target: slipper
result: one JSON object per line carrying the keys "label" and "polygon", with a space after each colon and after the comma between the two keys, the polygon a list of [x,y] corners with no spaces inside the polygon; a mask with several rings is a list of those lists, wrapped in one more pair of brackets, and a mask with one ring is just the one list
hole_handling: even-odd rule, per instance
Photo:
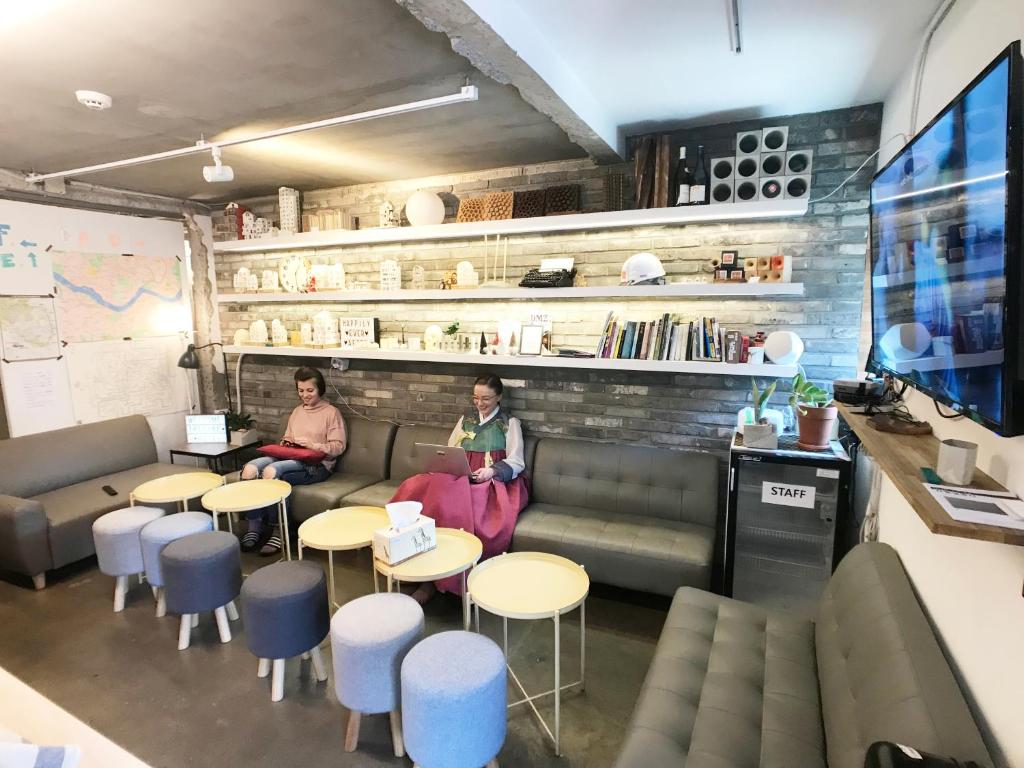
{"label": "slipper", "polygon": [[261,535],[259,531],[253,530],[245,533],[241,540],[241,552],[252,552],[258,547]]}
{"label": "slipper", "polygon": [[283,544],[281,538],[276,534],[270,536],[259,552],[260,556],[267,557],[280,554],[283,548]]}

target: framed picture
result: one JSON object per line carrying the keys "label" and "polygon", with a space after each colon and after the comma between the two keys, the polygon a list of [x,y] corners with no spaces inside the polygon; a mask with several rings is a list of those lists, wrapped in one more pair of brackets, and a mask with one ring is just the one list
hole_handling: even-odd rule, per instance
{"label": "framed picture", "polygon": [[519,348],[519,355],[537,355],[541,354],[544,331],[544,325],[524,325],[521,330],[521,334]]}

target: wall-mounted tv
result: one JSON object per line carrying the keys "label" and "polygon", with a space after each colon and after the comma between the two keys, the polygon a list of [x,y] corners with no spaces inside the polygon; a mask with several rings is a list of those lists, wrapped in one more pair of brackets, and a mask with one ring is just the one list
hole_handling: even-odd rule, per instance
{"label": "wall-mounted tv", "polygon": [[1021,210],[1024,176],[1022,169],[1022,101],[1024,93],[1020,42],[1010,45],[874,177],[871,188],[870,217],[871,316],[872,346],[867,369],[889,374],[1001,435],[1024,435],[1024,372],[1021,367],[1021,309],[1024,299],[1021,264],[1023,235]]}

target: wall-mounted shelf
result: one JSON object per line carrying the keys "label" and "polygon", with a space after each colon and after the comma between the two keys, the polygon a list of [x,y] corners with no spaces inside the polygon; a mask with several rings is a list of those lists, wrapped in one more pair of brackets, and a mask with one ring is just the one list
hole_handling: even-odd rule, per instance
{"label": "wall-mounted shelf", "polygon": [[804,292],[804,283],[684,283],[675,285],[649,286],[597,286],[539,289],[512,287],[483,287],[471,289],[442,290],[438,289],[386,291],[375,290],[359,291],[354,290],[305,293],[261,293],[219,294],[217,301],[223,304],[357,302],[414,301],[513,300],[523,299],[534,300],[609,298],[671,299],[677,297],[757,297],[802,296]]}
{"label": "wall-mounted shelf", "polygon": [[772,200],[753,202],[560,215],[492,221],[444,224],[418,227],[403,227],[312,232],[268,238],[216,242],[213,247],[216,253],[284,251],[339,246],[475,238],[487,235],[507,235],[613,229],[627,227],[726,222],[803,216],[807,211],[807,200]]}
{"label": "wall-mounted shelf", "polygon": [[532,367],[679,373],[697,373],[711,375],[758,376],[790,378],[796,374],[797,365],[755,364],[735,364],[695,361],[668,361],[542,356],[483,355],[475,354],[398,350],[289,347],[241,346],[230,345],[222,349],[227,354],[385,360],[473,365],[497,365],[509,367]]}
{"label": "wall-mounted shelf", "polygon": [[[850,413],[846,405],[835,403],[842,417],[865,445],[879,465],[932,533],[1007,544],[1024,545],[1024,531],[995,526],[963,522],[953,519],[930,494],[924,486],[920,471],[922,467],[936,467],[939,440],[933,435],[902,435],[880,432],[868,425],[866,416]],[[1001,485],[979,469],[975,473],[971,487],[989,490],[1006,491]]]}

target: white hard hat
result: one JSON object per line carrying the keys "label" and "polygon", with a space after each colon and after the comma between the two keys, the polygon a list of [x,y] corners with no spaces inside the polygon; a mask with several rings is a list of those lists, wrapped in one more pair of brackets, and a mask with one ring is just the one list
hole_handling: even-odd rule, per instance
{"label": "white hard hat", "polygon": [[641,252],[633,255],[624,262],[620,275],[620,285],[637,285],[647,283],[653,283],[660,284],[664,282],[665,271],[659,259],[654,254],[647,252]]}

